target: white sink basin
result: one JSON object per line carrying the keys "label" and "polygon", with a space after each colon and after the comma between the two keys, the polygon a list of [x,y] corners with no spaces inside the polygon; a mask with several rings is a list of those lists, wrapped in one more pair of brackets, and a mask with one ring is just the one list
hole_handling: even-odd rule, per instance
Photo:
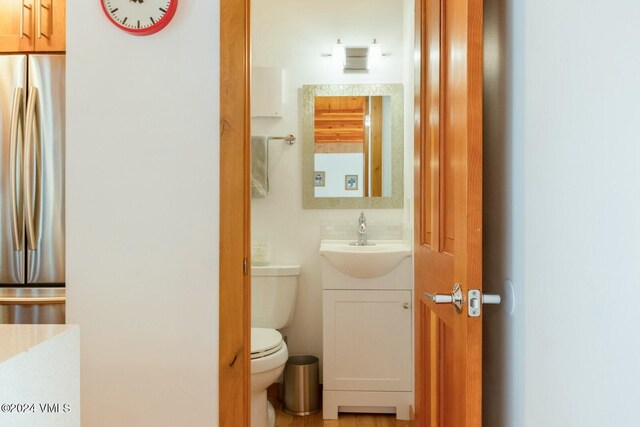
{"label": "white sink basin", "polygon": [[341,272],[352,277],[359,278],[371,278],[384,275],[395,269],[405,257],[409,257],[411,253],[411,248],[405,242],[398,240],[386,240],[370,241],[368,246],[360,246],[354,245],[355,241],[343,240],[322,240],[320,247],[320,254],[326,258],[328,262]]}

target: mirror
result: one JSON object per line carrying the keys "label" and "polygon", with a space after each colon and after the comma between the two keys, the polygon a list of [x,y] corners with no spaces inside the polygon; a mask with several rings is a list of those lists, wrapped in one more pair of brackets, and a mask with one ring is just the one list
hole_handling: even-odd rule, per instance
{"label": "mirror", "polygon": [[351,85],[303,85],[303,126],[304,136],[303,159],[303,208],[401,208],[403,204],[403,92],[401,84],[355,84]]}

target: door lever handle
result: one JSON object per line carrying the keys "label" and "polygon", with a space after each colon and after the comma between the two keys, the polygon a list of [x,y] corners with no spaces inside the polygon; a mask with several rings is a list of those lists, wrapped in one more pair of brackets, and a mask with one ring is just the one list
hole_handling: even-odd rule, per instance
{"label": "door lever handle", "polygon": [[[481,314],[483,304],[501,304],[501,296],[496,294],[482,294],[481,290],[473,289],[468,291],[467,305],[469,317],[479,317]],[[456,283],[451,293],[449,294],[442,294],[425,292],[423,296],[436,304],[452,304],[455,308],[458,314],[462,312],[463,296],[460,284]]]}
{"label": "door lever handle", "polygon": [[501,302],[501,296],[497,294],[483,294],[482,301],[483,304],[500,304]]}
{"label": "door lever handle", "polygon": [[427,292],[423,295],[437,304],[441,304],[452,303],[453,301],[453,296],[449,294],[432,294]]}
{"label": "door lever handle", "polygon": [[424,296],[429,299],[433,302],[437,304],[452,304],[455,308],[458,314],[462,312],[462,308],[463,298],[461,288],[459,284],[460,283],[456,283],[451,293],[449,294],[442,294],[425,292]]}

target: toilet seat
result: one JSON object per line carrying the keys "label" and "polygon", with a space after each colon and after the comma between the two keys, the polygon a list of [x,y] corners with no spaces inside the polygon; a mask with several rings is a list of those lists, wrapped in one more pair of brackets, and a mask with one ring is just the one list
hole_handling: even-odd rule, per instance
{"label": "toilet seat", "polygon": [[284,343],[282,339],[282,335],[275,329],[263,328],[251,328],[251,360],[263,358],[273,354],[279,351],[283,347]]}

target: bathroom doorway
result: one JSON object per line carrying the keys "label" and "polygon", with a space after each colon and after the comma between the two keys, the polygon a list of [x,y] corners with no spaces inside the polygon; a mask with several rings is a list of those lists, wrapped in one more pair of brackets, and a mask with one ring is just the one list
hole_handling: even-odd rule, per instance
{"label": "bathroom doorway", "polygon": [[226,185],[221,188],[220,263],[220,426],[249,426],[249,412],[250,352],[249,334],[251,322],[250,313],[250,262],[251,240],[250,157],[251,120],[249,116],[251,63],[250,14],[249,2],[222,0],[221,9],[221,180]]}

